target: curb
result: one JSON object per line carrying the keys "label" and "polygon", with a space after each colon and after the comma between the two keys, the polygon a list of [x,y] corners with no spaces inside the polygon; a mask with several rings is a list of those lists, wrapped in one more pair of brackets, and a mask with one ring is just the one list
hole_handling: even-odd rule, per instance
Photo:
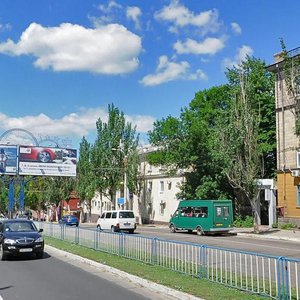
{"label": "curb", "polygon": [[117,277],[121,277],[122,279],[136,284],[147,289],[151,289],[154,292],[168,296],[174,299],[187,300],[204,300],[203,298],[199,298],[173,289],[153,282],[139,277],[125,272],[109,266],[101,264],[89,259],[64,251],[48,245],[45,245],[45,251],[50,250],[63,256],[75,261],[79,261],[88,265],[96,268],[104,272],[108,272],[112,274]]}
{"label": "curb", "polygon": [[240,233],[237,233],[238,236],[242,236],[249,237],[255,239],[263,239],[268,240],[266,239],[275,240],[283,240],[287,241],[300,242],[300,239],[298,238],[283,237],[275,236],[269,236],[256,234],[244,233],[238,232]]}

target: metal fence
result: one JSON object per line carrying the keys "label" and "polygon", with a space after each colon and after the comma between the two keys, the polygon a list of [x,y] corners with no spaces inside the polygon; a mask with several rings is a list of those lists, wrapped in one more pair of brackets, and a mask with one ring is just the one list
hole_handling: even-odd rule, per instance
{"label": "metal fence", "polygon": [[172,241],[156,238],[151,238],[138,235],[106,232],[97,230],[76,228],[50,223],[38,222],[38,227],[44,229],[44,235],[78,244],[83,246],[151,264],[161,266],[169,269],[196,277],[201,278],[249,292],[266,296],[275,299],[300,299],[300,276],[299,272],[300,268],[300,259],[293,259],[289,258],[236,250],[176,241]]}

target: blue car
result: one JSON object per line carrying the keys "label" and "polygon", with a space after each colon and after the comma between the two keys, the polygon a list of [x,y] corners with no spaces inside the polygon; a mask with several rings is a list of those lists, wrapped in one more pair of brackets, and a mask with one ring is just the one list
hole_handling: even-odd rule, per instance
{"label": "blue car", "polygon": [[79,221],[77,217],[78,216],[72,215],[67,215],[63,216],[59,221],[59,224],[73,226],[75,225],[77,228],[79,224]]}

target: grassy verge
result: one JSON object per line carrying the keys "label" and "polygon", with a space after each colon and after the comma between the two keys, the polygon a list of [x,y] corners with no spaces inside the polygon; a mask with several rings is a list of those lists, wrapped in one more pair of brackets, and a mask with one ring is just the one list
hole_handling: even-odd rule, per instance
{"label": "grassy verge", "polygon": [[205,280],[178,273],[158,266],[155,266],[105,253],[84,247],[71,243],[48,237],[45,237],[46,244],[50,245],[57,248],[95,261],[115,268],[162,285],[199,297],[209,300],[211,299],[218,300],[227,300],[242,299],[240,300],[266,299],[266,298],[244,292]]}

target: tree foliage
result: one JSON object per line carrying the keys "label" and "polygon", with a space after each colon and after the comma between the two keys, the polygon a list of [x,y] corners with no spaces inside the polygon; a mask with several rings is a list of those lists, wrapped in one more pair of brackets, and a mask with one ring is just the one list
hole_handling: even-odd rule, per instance
{"label": "tree foliage", "polygon": [[149,156],[150,163],[167,166],[167,171],[184,168],[186,172],[186,182],[182,185],[179,197],[187,199],[198,198],[204,199],[237,198],[241,203],[246,199],[250,205],[254,197],[256,186],[255,180],[265,176],[269,178],[274,176],[276,153],[275,119],[274,78],[266,69],[265,62],[249,56],[240,66],[227,70],[226,75],[228,80],[227,84],[198,92],[190,103],[188,107],[182,109],[180,116],[176,118],[171,116],[155,122],[153,130],[149,132],[149,138],[151,143],[157,146],[158,151]]}

